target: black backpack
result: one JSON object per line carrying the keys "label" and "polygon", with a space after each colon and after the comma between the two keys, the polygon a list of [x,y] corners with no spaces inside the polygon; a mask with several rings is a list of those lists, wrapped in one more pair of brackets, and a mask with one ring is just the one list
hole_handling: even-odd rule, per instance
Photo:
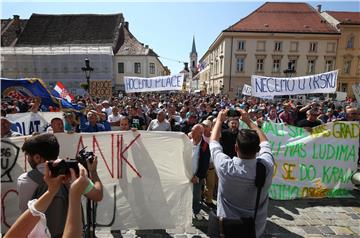
{"label": "black backpack", "polygon": [[[47,226],[50,232],[51,236],[56,238],[58,237],[62,237],[66,221],[68,206],[69,206],[68,197],[69,193],[67,187],[63,184],[56,195],[48,208],[45,213],[47,221]],[[32,180],[38,184],[38,186],[34,192],[32,199],[37,199],[43,195],[48,189],[47,185],[43,179],[43,175],[36,169],[34,169],[30,171],[29,170],[28,175]]]}

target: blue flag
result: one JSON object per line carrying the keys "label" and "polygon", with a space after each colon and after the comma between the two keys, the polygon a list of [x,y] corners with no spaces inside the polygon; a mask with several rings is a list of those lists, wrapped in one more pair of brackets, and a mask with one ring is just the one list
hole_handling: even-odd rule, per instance
{"label": "blue flag", "polygon": [[73,104],[59,97],[56,97],[50,93],[50,92],[46,87],[44,83],[41,79],[34,78],[28,79],[13,79],[1,78],[1,94],[7,96],[10,92],[15,91],[20,92],[22,95],[30,97],[37,97],[37,96],[41,98],[41,104],[47,107],[51,106],[60,108],[60,103],[62,108],[72,109],[79,110],[78,105]]}

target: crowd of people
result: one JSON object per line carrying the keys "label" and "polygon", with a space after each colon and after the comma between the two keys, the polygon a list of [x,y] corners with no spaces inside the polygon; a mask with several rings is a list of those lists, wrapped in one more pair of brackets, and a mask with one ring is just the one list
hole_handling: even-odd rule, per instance
{"label": "crowd of people", "polygon": [[[106,100],[84,96],[77,96],[74,102],[81,110],[63,109],[63,117],[54,117],[42,135],[53,135],[50,133],[94,133],[104,131],[125,131],[129,130],[166,131],[182,132],[189,136],[193,145],[192,162],[192,171],[193,175],[190,180],[193,185],[193,218],[199,220],[205,219],[200,211],[203,203],[213,210],[216,206],[212,201],[217,200],[217,215],[234,218],[244,215],[244,211],[254,211],[254,204],[245,199],[244,195],[233,191],[233,186],[248,187],[248,191],[253,191],[252,201],[256,196],[256,187],[248,184],[244,180],[253,179],[256,174],[256,167],[255,158],[262,158],[266,168],[266,178],[263,192],[261,194],[256,225],[257,236],[264,232],[267,210],[268,198],[267,193],[271,183],[274,161],[268,141],[261,128],[265,122],[282,123],[294,126],[303,127],[310,132],[313,127],[326,123],[336,121],[360,121],[360,111],[355,102],[347,102],[341,105],[329,100],[311,100],[306,102],[286,99],[272,100],[262,100],[254,97],[234,98],[218,95],[207,95],[203,96],[184,93],[144,93],[116,97]],[[12,127],[12,121],[8,119],[7,114],[26,112],[49,111],[42,103],[40,98],[27,99],[23,98],[9,98],[1,104],[1,138],[20,135]],[[21,210],[27,212],[27,203],[31,198],[37,185],[30,181],[27,173],[18,178],[18,184],[20,191]],[[46,179],[48,156],[42,151],[35,151],[30,147],[24,145],[23,149],[28,157],[28,161],[33,163],[33,169],[39,169]],[[87,195],[93,200],[98,201],[102,200],[102,185],[97,176],[90,178],[96,185]],[[232,180],[232,176],[244,178],[242,180]],[[32,184],[32,190],[28,192],[23,192],[28,190],[29,184]],[[96,164],[91,173],[96,175]],[[69,222],[64,219],[63,228]],[[241,170],[249,171],[246,176]],[[58,111],[58,108],[51,108],[52,111]],[[230,158],[240,158],[239,161]],[[44,180],[49,185],[49,179]],[[88,184],[87,180],[81,184]],[[228,201],[233,201],[229,206]],[[245,215],[252,216],[249,212]]]}
{"label": "crowd of people", "polygon": [[[109,100],[103,100],[86,96],[78,96],[73,103],[77,104],[83,110],[64,109],[63,118],[55,119],[48,130],[55,132],[92,132],[118,130],[127,130],[132,129],[154,131],[181,131],[187,134],[191,131],[192,126],[207,119],[212,121],[221,109],[238,107],[248,112],[252,120],[261,127],[263,122],[268,121],[309,128],[333,121],[348,121],[359,120],[359,110],[356,103],[350,101],[340,104],[327,100],[313,100],[306,102],[285,99],[276,101],[262,100],[250,97],[240,99],[223,96],[207,95],[202,97],[190,94],[179,93],[163,94],[152,94],[127,95],[121,98],[115,96]],[[58,111],[60,108],[46,107],[41,104],[41,98],[9,98],[2,100],[1,111],[3,118],[8,114],[25,112],[48,111]]]}

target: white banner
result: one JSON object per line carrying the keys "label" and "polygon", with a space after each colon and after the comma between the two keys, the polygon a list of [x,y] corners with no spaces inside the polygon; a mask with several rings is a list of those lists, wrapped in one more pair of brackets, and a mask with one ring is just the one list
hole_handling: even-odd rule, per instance
{"label": "white banner", "polygon": [[310,94],[317,93],[333,93],[336,91],[337,83],[338,70],[334,70],[336,71],[332,71],[320,74],[305,76],[290,78],[281,78],[251,75],[252,91],[252,95],[259,97],[265,95],[279,96],[284,95]]}
{"label": "white banner", "polygon": [[273,96],[271,95],[265,96],[267,95],[258,96],[252,95],[252,89],[250,85],[244,84],[242,94],[248,96],[253,96],[258,97],[264,99],[269,99],[269,100],[273,99]]}
{"label": "white banner", "polygon": [[53,118],[57,117],[63,119],[63,112],[39,112],[35,113],[31,112],[26,112],[28,113],[23,113],[9,114],[8,113],[6,117],[10,119],[13,123],[11,129],[18,132],[23,135],[30,135],[34,132],[43,132],[47,129],[46,128],[50,123]]}
{"label": "white banner", "polygon": [[269,194],[272,199],[284,200],[309,197],[314,198],[333,197],[351,197],[351,192],[354,187],[351,181],[351,176],[357,169],[360,129],[359,122],[334,122],[321,125],[312,129],[311,134],[303,128],[266,122],[262,128],[271,143],[276,166],[275,165],[274,176]]}
{"label": "white banner", "polygon": [[[74,158],[77,152],[86,145],[88,151],[93,151],[98,158],[98,174],[104,186],[104,199],[98,203],[96,221],[97,223],[115,230],[120,229],[166,229],[191,225],[192,217],[192,185],[190,181],[192,173],[192,148],[190,140],[183,133],[167,132],[147,132],[143,131],[129,132],[112,132],[73,134],[56,134],[60,144],[60,158]],[[19,217],[18,198],[16,183],[18,176],[31,168],[25,161],[24,155],[20,149],[23,143],[27,137],[14,137],[8,140],[2,140],[1,195],[3,208],[2,213],[2,229],[3,233]]]}
{"label": "white banner", "polygon": [[131,77],[125,76],[124,78],[125,90],[127,93],[140,92],[164,91],[175,90],[182,90],[183,85],[184,75],[182,74],[179,74],[175,75],[164,76],[149,78]]}
{"label": "white banner", "polygon": [[360,83],[358,84],[353,84],[352,87],[353,92],[357,102],[360,103]]}
{"label": "white banner", "polygon": [[251,86],[246,84],[243,85],[242,94],[247,96],[251,96]]}

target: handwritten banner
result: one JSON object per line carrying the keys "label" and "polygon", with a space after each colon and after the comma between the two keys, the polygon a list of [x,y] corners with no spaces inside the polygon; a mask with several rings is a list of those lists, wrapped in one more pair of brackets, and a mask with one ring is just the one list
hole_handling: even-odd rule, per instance
{"label": "handwritten banner", "polygon": [[[191,160],[192,147],[189,139],[183,133],[145,132],[114,132],[74,134],[55,134],[60,144],[60,158],[75,158],[76,153],[84,146],[88,146],[88,150],[93,151],[98,158],[98,174],[104,186],[104,199],[98,203],[96,221],[98,225],[109,227],[113,229],[166,229],[189,226],[192,220],[192,185],[190,181],[192,175]],[[15,137],[8,140],[1,140],[1,169],[2,177],[1,197],[3,206],[2,213],[2,231],[6,230],[21,215],[18,206],[18,194],[16,190],[16,182],[19,175],[31,168],[25,160],[23,152],[19,149],[27,137]]]}
{"label": "handwritten banner", "polygon": [[13,123],[11,129],[18,132],[23,135],[30,135],[35,132],[39,132],[41,133],[45,131],[47,127],[50,123],[53,118],[57,117],[62,119],[63,117],[63,113],[61,112],[39,112],[35,113],[31,112],[26,112],[28,113],[24,113],[8,114],[6,117],[10,119]]}
{"label": "handwritten banner", "polygon": [[111,98],[112,94],[112,81],[110,80],[91,80],[90,83],[90,95],[102,98]]}
{"label": "handwritten banner", "polygon": [[182,90],[183,85],[184,75],[182,74],[177,74],[177,75],[148,78],[132,77],[124,77],[125,90],[127,93],[140,92],[162,91],[177,90]]}
{"label": "handwritten banner", "polygon": [[284,95],[310,94],[317,93],[332,93],[336,92],[337,82],[338,70],[334,70],[336,71],[332,71],[320,74],[299,77],[289,78],[282,78],[251,75],[252,91],[252,95],[259,97],[265,95],[279,96]]}
{"label": "handwritten banner", "polygon": [[334,122],[321,125],[313,129],[311,134],[302,128],[266,122],[262,127],[272,145],[272,149],[276,163],[273,181],[270,191],[270,197],[274,199],[281,200],[309,197],[349,197],[354,185],[351,182],[351,176],[357,169],[360,128],[358,122]]}

